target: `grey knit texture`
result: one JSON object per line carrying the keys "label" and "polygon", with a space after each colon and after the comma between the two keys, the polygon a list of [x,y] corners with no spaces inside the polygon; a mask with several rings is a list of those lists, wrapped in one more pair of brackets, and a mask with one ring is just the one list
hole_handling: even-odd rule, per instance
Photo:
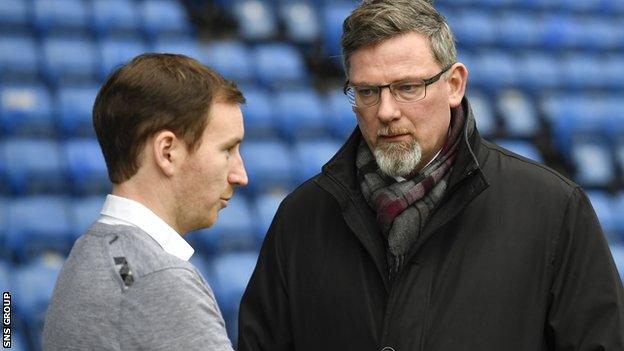
{"label": "grey knit texture", "polygon": [[[43,337],[43,350],[233,350],[227,336],[224,322],[211,289],[193,265],[165,252],[149,235],[135,227],[95,223],[75,244],[61,271],[46,315]],[[125,284],[119,273],[119,265],[115,264],[114,257],[124,256],[135,280],[129,285]]]}

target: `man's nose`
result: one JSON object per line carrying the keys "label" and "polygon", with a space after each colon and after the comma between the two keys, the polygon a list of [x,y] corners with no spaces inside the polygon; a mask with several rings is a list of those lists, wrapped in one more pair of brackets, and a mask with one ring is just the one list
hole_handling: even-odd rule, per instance
{"label": "man's nose", "polygon": [[383,123],[388,123],[396,119],[400,118],[401,114],[397,102],[391,92],[388,86],[383,88],[381,88],[378,107],[377,116]]}
{"label": "man's nose", "polygon": [[248,178],[246,170],[242,158],[239,153],[237,159],[238,159],[236,163],[231,170],[228,176],[228,182],[233,185],[238,186],[246,186],[248,183]]}

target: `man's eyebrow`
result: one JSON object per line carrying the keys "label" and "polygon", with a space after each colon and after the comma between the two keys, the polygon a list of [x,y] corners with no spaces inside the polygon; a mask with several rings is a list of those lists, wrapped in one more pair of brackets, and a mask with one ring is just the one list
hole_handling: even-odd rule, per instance
{"label": "man's eyebrow", "polygon": [[238,144],[242,143],[242,138],[238,137],[231,139],[226,141],[224,144],[226,146],[234,146]]}
{"label": "man's eyebrow", "polygon": [[[387,83],[386,84],[391,84],[395,83],[411,81],[424,81],[424,79],[427,79],[420,76],[410,75],[412,76],[407,76],[397,80]],[[373,83],[364,81],[362,82],[357,82],[351,81],[350,80],[349,85],[354,86],[366,86],[371,87],[375,86],[384,85],[386,85],[384,84]]]}

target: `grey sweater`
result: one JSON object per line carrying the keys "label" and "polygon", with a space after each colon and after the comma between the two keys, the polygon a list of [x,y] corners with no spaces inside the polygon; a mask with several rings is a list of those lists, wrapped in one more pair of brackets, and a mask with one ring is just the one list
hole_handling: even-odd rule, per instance
{"label": "grey sweater", "polygon": [[43,350],[233,350],[225,330],[224,322],[211,289],[193,265],[167,253],[152,239],[140,229],[130,226],[95,223],[75,244],[59,275],[45,320],[43,336]]}

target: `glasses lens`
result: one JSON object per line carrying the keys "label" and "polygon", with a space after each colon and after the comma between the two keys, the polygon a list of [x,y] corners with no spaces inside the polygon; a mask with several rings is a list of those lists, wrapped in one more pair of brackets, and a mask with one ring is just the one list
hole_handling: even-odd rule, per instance
{"label": "glasses lens", "polygon": [[426,85],[422,82],[400,82],[391,85],[390,89],[397,100],[403,102],[412,102],[420,100],[424,98],[425,94]]}
{"label": "glasses lens", "polygon": [[370,106],[376,104],[378,100],[379,96],[379,87],[354,87],[355,94],[355,98],[357,105],[366,106]]}

